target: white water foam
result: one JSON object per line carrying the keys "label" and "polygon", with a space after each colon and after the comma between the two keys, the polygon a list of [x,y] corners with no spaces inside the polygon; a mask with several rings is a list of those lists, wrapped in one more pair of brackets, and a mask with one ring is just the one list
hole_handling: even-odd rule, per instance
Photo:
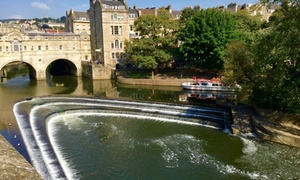
{"label": "white water foam", "polygon": [[[148,111],[149,107],[156,108],[155,113],[161,108],[172,108],[168,111],[164,110],[159,110],[160,113],[165,114],[174,114],[174,109],[185,110],[192,109],[195,111],[212,111],[206,109],[186,107],[182,106],[173,106],[161,104],[142,103],[113,100],[90,99],[84,98],[77,98],[55,97],[44,97],[40,98],[35,98],[31,99],[31,102],[37,101],[46,103],[44,104],[33,107],[30,116],[30,122],[32,129],[28,130],[23,126],[20,120],[18,121],[22,134],[24,137],[24,142],[26,143],[32,162],[37,170],[44,178],[44,179],[48,179],[47,168],[51,176],[52,179],[59,179],[59,170],[53,164],[54,162],[51,157],[47,154],[49,145],[44,143],[43,144],[42,135],[38,126],[38,121],[43,121],[35,115],[43,108],[49,108],[49,107],[60,110],[59,106],[65,107],[74,105],[75,106],[90,106],[120,108],[125,108],[139,110],[144,111]],[[198,123],[182,121],[173,119],[152,117],[137,115],[131,116],[133,115],[123,114],[125,115],[104,113],[100,116],[121,116],[133,118],[144,119],[167,122],[186,124],[193,125],[209,127],[216,129],[220,129],[214,126],[206,125],[202,125]],[[64,169],[64,172],[69,175],[65,175],[69,178],[74,178],[69,174],[76,174],[69,169]],[[16,114],[16,118],[18,116],[17,109],[23,103],[21,102],[13,107]],[[69,102],[69,100],[85,100],[90,102]],[[57,157],[59,158],[59,162],[63,164],[63,167],[68,167],[67,163],[64,164],[61,157]],[[29,137],[34,137],[36,141],[28,138]],[[54,102],[58,100],[62,100],[65,102]],[[182,115],[185,113],[178,113],[174,115]],[[80,112],[74,115],[83,115]],[[44,163],[46,164],[46,169],[42,164]],[[41,149],[34,148],[36,145]],[[63,113],[59,113],[60,116],[65,114]],[[94,113],[94,115],[99,115],[99,113]],[[17,119],[22,119],[22,117],[18,117]],[[57,147],[53,144],[53,148]],[[52,143],[54,142],[52,138]],[[49,100],[49,102],[45,101]],[[85,115],[87,113],[83,113]],[[50,138],[51,141],[51,135]]]}
{"label": "white water foam", "polygon": [[13,110],[21,133],[23,138],[23,140],[26,145],[27,151],[33,165],[37,171],[43,178],[44,179],[50,179],[50,174],[48,174],[48,170],[47,169],[44,165],[44,163],[43,159],[39,158],[43,155],[39,149],[35,148],[37,145],[33,135],[32,131],[29,126],[28,128],[26,123],[24,120],[24,116],[22,115],[20,115],[19,108],[20,107],[25,103],[23,102],[19,102],[14,105]]}
{"label": "white water foam", "polygon": [[[150,120],[166,122],[177,123],[183,124],[194,125],[198,126],[201,124],[189,122],[176,120],[172,119],[153,117],[141,115],[127,114],[106,113],[104,112],[74,112],[74,113],[67,114],[69,113],[61,114],[57,115],[57,116],[50,119],[49,118],[48,128],[48,132],[49,138],[58,158],[60,163],[61,163],[65,173],[68,179],[79,179],[73,175],[77,173],[72,169],[71,169],[61,150],[57,141],[55,137],[55,127],[54,125],[56,120],[63,118],[68,118],[69,120],[68,116],[74,117],[75,116],[99,116],[116,117],[120,117],[135,118],[145,120]],[[174,157],[170,156],[170,153],[166,153],[165,156],[166,159],[170,159],[168,160],[176,162],[176,155],[174,154],[173,153]],[[171,166],[174,167],[174,165]]]}
{"label": "white water foam", "polygon": [[77,173],[75,169],[71,167],[70,163],[66,160],[65,156],[57,140],[56,133],[58,129],[56,128],[55,123],[62,120],[60,119],[63,117],[57,116],[52,118],[49,121],[47,129],[48,129],[48,135],[53,148],[60,163],[64,171],[67,178],[67,179],[72,180],[80,179],[81,178],[77,176]]}
{"label": "white water foam", "polygon": [[36,115],[41,107],[42,106],[34,106],[31,111],[30,116],[30,122],[32,130],[33,133],[36,140],[37,144],[40,149],[42,157],[51,176],[51,179],[65,179],[60,177],[61,173],[59,168],[55,165],[56,159],[54,160],[52,156],[50,156],[49,152],[51,152],[51,145],[47,143],[44,143],[43,139],[43,135],[40,128],[38,124],[38,121],[40,121],[40,118]]}
{"label": "white water foam", "polygon": [[252,140],[251,140],[241,137],[241,139],[243,142],[244,146],[242,150],[243,153],[247,155],[252,155],[256,153],[258,148],[256,146],[254,141]]}

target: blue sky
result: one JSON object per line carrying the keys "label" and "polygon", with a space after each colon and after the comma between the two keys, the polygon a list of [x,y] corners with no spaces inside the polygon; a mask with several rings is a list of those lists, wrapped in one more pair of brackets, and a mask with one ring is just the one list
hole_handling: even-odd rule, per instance
{"label": "blue sky", "polygon": [[[76,11],[87,11],[89,8],[89,0],[0,0],[0,19],[21,18],[41,18],[46,17],[59,18],[65,16],[66,12],[72,8]],[[141,8],[154,7],[160,7],[169,5],[173,5],[172,6],[174,10],[181,10],[185,7],[190,6],[201,5],[202,8],[214,7],[222,4],[226,5],[232,2],[234,0],[125,0],[129,6],[137,5],[136,6]],[[240,4],[249,3],[255,3],[260,0],[237,0],[233,2]]]}

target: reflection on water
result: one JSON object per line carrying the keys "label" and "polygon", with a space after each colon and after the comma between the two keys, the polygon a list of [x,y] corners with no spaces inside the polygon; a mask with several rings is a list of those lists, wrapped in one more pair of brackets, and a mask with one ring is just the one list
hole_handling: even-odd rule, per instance
{"label": "reflection on water", "polygon": [[59,91],[53,93],[57,94],[70,94],[74,92],[77,88],[78,84],[78,78],[74,76],[68,75],[65,76],[49,76],[51,77],[46,80],[48,86],[51,87],[55,88]]}

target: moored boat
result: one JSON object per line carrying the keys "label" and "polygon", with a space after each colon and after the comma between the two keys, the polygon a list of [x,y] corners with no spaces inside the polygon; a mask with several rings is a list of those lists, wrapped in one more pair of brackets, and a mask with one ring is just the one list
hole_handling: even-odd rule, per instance
{"label": "moored boat", "polygon": [[183,90],[184,89],[188,90],[203,91],[234,91],[234,88],[233,88],[229,86],[223,86],[221,82],[220,78],[214,78],[210,79],[196,79],[195,82],[186,82],[182,83]]}

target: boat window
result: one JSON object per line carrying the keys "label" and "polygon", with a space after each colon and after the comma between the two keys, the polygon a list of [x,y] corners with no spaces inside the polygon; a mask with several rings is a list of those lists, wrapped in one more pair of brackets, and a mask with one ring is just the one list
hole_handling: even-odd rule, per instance
{"label": "boat window", "polygon": [[208,84],[205,82],[201,82],[201,85],[207,86]]}
{"label": "boat window", "polygon": [[219,84],[212,84],[212,86],[219,86]]}

